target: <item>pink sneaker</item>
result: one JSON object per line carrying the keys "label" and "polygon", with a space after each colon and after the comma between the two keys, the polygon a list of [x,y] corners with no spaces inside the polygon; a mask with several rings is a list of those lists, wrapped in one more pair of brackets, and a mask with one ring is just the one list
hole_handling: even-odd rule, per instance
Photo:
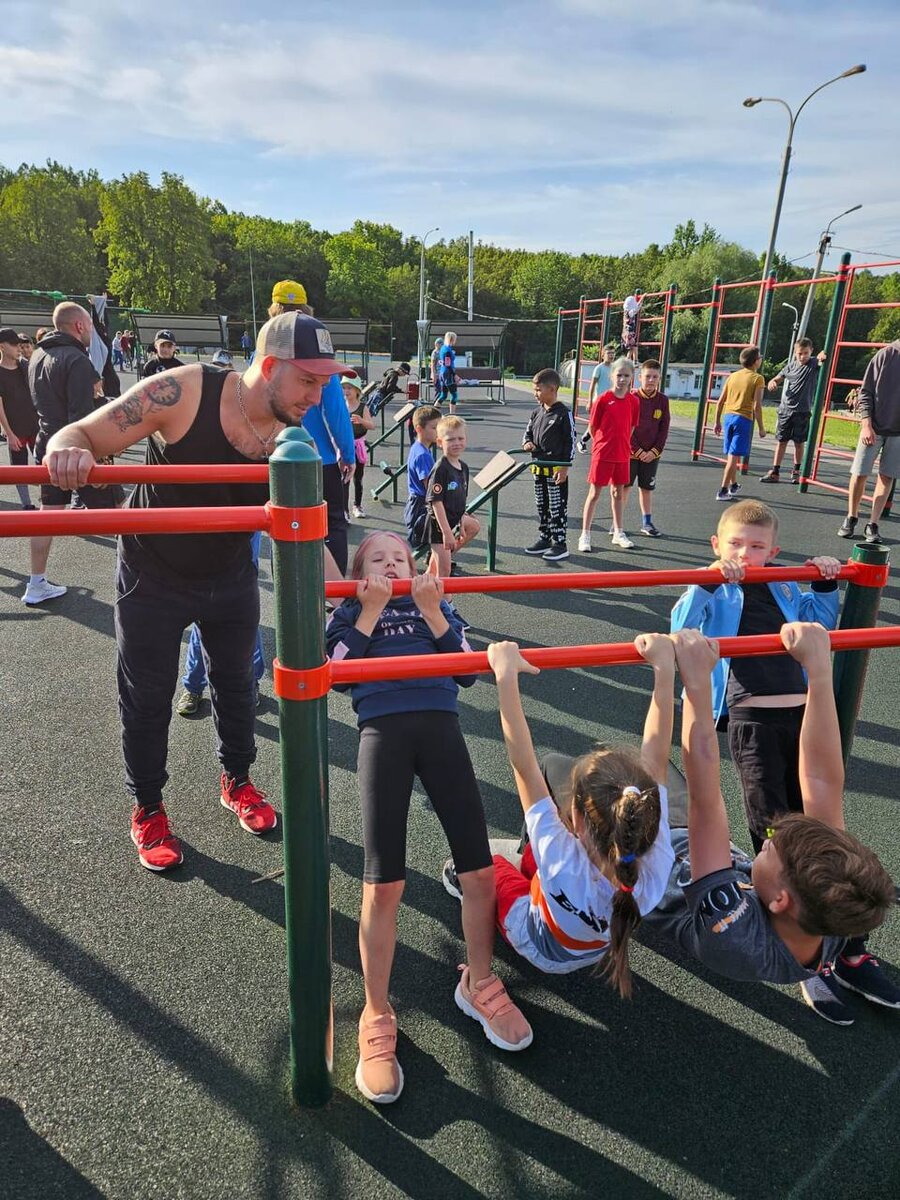
{"label": "pink sneaker", "polygon": [[489,1041],[496,1046],[507,1051],[522,1051],[533,1042],[533,1030],[525,1017],[509,996],[502,982],[493,973],[470,989],[469,967],[460,965],[461,977],[456,989],[454,999],[460,1009],[481,1024]]}
{"label": "pink sneaker", "polygon": [[371,1102],[385,1104],[395,1102],[403,1091],[404,1075],[396,1056],[397,1030],[396,1016],[391,1012],[366,1020],[364,1014],[360,1017],[358,1038],[359,1058],[355,1075],[355,1082],[359,1091]]}
{"label": "pink sneaker", "polygon": [[242,828],[251,833],[259,835],[274,829],[277,824],[277,815],[274,809],[266,800],[266,794],[258,790],[249,780],[238,786],[223,773],[221,781],[221,803],[236,815]]}

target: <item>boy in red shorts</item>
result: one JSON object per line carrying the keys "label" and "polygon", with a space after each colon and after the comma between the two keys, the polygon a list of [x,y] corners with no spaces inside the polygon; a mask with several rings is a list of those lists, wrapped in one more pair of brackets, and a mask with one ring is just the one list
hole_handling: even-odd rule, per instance
{"label": "boy in red shorts", "polygon": [[589,476],[590,485],[583,512],[583,524],[578,546],[580,552],[591,552],[590,528],[602,487],[609,485],[613,518],[612,545],[622,549],[630,549],[634,544],[626,535],[622,524],[625,494],[630,479],[631,437],[640,415],[640,400],[632,390],[634,378],[634,365],[628,358],[620,358],[611,365],[612,389],[599,396],[592,405],[589,418],[589,429],[593,440]]}

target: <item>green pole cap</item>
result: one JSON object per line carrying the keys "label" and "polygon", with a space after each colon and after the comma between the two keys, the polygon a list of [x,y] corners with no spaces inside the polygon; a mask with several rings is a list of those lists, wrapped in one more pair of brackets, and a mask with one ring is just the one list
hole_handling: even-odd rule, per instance
{"label": "green pole cap", "polygon": [[889,561],[889,548],[886,546],[868,543],[860,543],[853,546],[852,561],[870,565],[877,565],[882,566]]}
{"label": "green pole cap", "polygon": [[276,438],[276,447],[270,458],[270,462],[288,461],[293,462],[315,462],[321,460],[314,442],[310,434],[300,426],[290,426],[282,430]]}

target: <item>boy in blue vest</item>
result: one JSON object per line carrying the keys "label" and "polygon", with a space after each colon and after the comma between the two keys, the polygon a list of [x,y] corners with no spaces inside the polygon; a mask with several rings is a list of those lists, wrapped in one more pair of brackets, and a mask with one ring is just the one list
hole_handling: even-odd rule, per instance
{"label": "boy in blue vest", "polygon": [[[759,853],[781,815],[804,812],[799,770],[800,734],[807,698],[807,681],[801,664],[788,654],[719,659],[712,672],[713,717],[721,728],[727,715],[729,748],[738,773],[749,831],[755,852]],[[718,557],[711,567],[722,571],[722,585],[694,585],[685,592],[672,611],[671,630],[698,629],[709,638],[778,633],[784,624],[798,621],[815,622],[830,630],[838,626],[839,600],[836,577],[842,566],[837,559],[825,556],[808,559],[821,575],[806,593],[795,583],[743,583],[746,567],[766,567],[777,555],[778,518],[772,509],[757,500],[740,501],[724,513],[710,542]],[[858,991],[874,1002],[900,1008],[900,992],[883,974],[877,962],[867,954],[863,938],[853,938],[833,965],[799,984],[805,1001],[821,1017],[837,1024],[852,1024],[852,1019],[834,982]]]}

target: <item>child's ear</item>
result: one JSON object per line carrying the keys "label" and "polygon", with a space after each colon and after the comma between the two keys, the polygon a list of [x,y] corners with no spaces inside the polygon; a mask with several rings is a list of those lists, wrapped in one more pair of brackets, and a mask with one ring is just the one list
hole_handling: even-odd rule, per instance
{"label": "child's ear", "polygon": [[772,547],[767,556],[766,562],[771,561],[776,558],[780,551],[780,547],[776,545]]}
{"label": "child's ear", "polygon": [[718,557],[719,555],[719,541],[718,536],[714,534],[710,538],[710,543],[714,553]]}

